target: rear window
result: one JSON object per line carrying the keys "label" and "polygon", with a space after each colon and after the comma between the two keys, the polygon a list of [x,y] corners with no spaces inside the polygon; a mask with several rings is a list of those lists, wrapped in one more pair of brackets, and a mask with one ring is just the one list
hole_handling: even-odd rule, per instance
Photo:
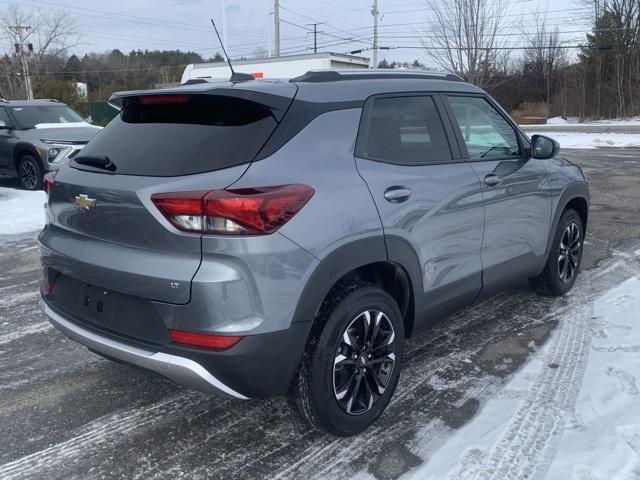
{"label": "rear window", "polygon": [[[233,97],[209,95],[152,96],[156,100],[144,100],[151,97],[137,97],[125,100],[120,115],[110,122],[84,149],[78,157],[107,157],[115,165],[117,174],[159,176],[178,176],[212,171],[251,162],[277,125],[269,107],[252,101]],[[94,169],[74,162],[74,167]]]}

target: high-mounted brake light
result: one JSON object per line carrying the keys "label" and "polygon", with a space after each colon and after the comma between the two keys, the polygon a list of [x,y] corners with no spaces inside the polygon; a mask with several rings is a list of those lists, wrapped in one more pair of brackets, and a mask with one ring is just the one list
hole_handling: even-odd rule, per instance
{"label": "high-mounted brake light", "polygon": [[315,192],[311,186],[300,184],[276,186],[206,191],[175,192],[155,194],[150,198],[163,215],[177,228],[184,231],[224,235],[261,235],[273,233],[293,217],[305,205]]}
{"label": "high-mounted brake light", "polygon": [[139,102],[144,105],[176,104],[184,104],[188,102],[191,96],[188,95],[150,95],[146,96],[139,96]]}
{"label": "high-mounted brake light", "polygon": [[220,350],[225,350],[237,344],[243,337],[241,336],[226,336],[203,334],[178,330],[169,330],[170,339],[175,343],[195,346]]}
{"label": "high-mounted brake light", "polygon": [[57,171],[51,171],[44,176],[43,183],[43,190],[47,193],[45,194],[49,195],[52,189],[55,180],[56,172]]}

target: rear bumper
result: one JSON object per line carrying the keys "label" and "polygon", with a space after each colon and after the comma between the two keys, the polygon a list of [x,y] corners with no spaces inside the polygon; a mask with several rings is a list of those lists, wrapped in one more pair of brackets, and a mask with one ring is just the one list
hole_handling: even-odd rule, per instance
{"label": "rear bumper", "polygon": [[206,393],[219,394],[242,399],[248,399],[223,383],[198,363],[190,359],[162,352],[155,352],[131,346],[101,335],[82,327],[58,314],[41,299],[40,305],[43,311],[48,317],[52,324],[70,338],[94,351],[139,367],[156,372],[177,383]]}
{"label": "rear bumper", "polygon": [[39,304],[54,326],[70,338],[85,346],[95,353],[155,372],[181,385],[207,393],[243,399],[252,398],[267,398],[286,394],[297,369],[304,350],[312,322],[293,323],[289,328],[274,332],[245,336],[240,342],[229,349],[220,351],[171,343],[156,344],[139,341],[106,329],[69,313],[48,302],[46,294]]}

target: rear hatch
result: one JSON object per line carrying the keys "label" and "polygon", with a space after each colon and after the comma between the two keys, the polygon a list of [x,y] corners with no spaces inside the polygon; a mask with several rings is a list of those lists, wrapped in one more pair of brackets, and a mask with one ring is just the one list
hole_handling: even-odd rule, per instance
{"label": "rear hatch", "polygon": [[[116,95],[112,101],[122,107],[122,112],[89,143],[70,165],[59,172],[51,189],[47,209],[48,222],[40,237],[43,248],[43,261],[55,294],[55,280],[63,282],[65,277],[93,288],[143,299],[180,304],[189,303],[191,282],[201,262],[201,234],[179,231],[166,220],[151,201],[151,196],[158,193],[223,189],[238,179],[275,129],[295,94],[295,87],[287,83],[247,82],[247,84],[199,85],[170,90],[147,92],[130,92]],[[78,305],[61,305],[75,312]]]}

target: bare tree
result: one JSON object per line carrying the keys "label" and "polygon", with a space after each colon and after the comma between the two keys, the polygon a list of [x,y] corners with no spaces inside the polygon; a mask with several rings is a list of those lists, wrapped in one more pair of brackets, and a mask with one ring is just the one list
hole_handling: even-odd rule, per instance
{"label": "bare tree", "polygon": [[[603,64],[602,53],[600,50],[600,45],[596,43],[596,48],[594,52],[595,62],[595,104],[594,108],[596,118],[601,118],[602,77],[602,62]],[[591,12],[587,14],[587,19],[593,23],[594,27],[594,38],[599,42],[598,28],[603,14],[608,6],[608,0],[581,0],[581,3],[590,8]]]}
{"label": "bare tree", "polygon": [[528,34],[528,48],[524,54],[525,67],[533,76],[538,78],[542,87],[543,96],[545,103],[550,103],[552,92],[552,83],[557,80],[558,72],[561,67],[566,64],[568,55],[566,49],[562,49],[562,44],[557,26],[553,29],[548,28],[546,22],[546,17],[541,17],[535,16],[535,30],[532,34]]}
{"label": "bare tree", "polygon": [[422,43],[428,56],[442,68],[457,74],[474,84],[486,87],[490,79],[492,69],[505,63],[508,55],[504,38],[499,36],[504,27],[503,20],[509,5],[509,0],[423,0],[432,17],[424,27]]}
{"label": "bare tree", "polygon": [[617,102],[617,116],[622,117],[632,115],[636,113],[635,104],[636,88],[635,81],[638,77],[638,59],[639,55],[638,42],[640,38],[640,2],[636,0],[611,0],[609,10],[612,26],[612,52],[614,56],[614,79]]}
{"label": "bare tree", "polygon": [[0,35],[11,55],[5,56],[4,61],[0,63],[0,76],[4,81],[0,83],[0,94],[15,98],[21,96],[24,89],[19,87],[25,80],[22,76],[23,70],[18,53],[26,49],[26,59],[31,77],[34,82],[41,76],[54,71],[60,71],[69,50],[77,45],[79,40],[76,20],[66,12],[25,9],[18,4],[12,4],[0,13]]}

